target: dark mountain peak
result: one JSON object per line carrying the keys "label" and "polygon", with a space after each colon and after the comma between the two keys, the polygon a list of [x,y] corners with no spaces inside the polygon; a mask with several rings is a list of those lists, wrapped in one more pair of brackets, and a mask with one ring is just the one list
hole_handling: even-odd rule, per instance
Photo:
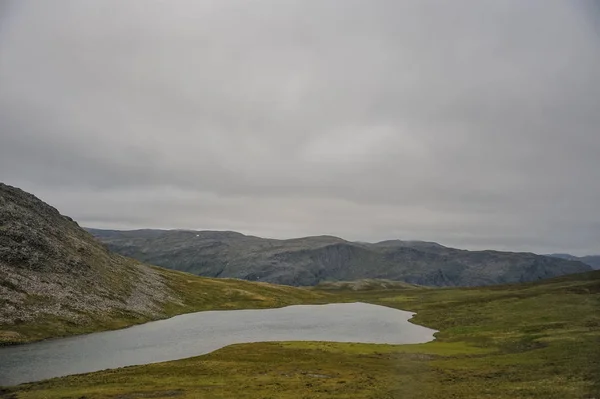
{"label": "dark mountain peak", "polygon": [[61,215],[58,210],[42,201],[36,197],[17,188],[0,183],[0,225],[2,229],[0,236],[0,262],[16,267],[41,271],[64,272],[77,272],[85,269],[89,269],[94,262],[89,259],[94,256],[106,256],[106,249],[89,234],[80,228],[78,224],[68,217]]}
{"label": "dark mountain peak", "polygon": [[435,242],[416,240],[404,240],[394,239],[392,240],[386,240],[378,242],[372,245],[383,246],[395,246],[416,247],[426,247],[447,248],[440,244]]}
{"label": "dark mountain peak", "polygon": [[33,195],[15,187],[0,182],[0,218],[0,222],[7,223],[16,220],[20,220],[25,218],[31,221],[35,219],[42,220],[49,222],[68,222],[73,223],[78,226],[70,217],[64,216],[55,208],[45,203]]}
{"label": "dark mountain peak", "polygon": [[233,231],[223,230],[199,230],[177,229],[172,230],[168,230],[168,232],[182,232],[210,237],[245,237],[245,235],[241,233]]}
{"label": "dark mountain peak", "polygon": [[326,245],[344,243],[350,243],[350,242],[338,237],[333,236],[329,235],[321,235],[317,236],[311,236],[281,240],[274,240],[286,244],[303,244],[310,245],[314,244],[321,245]]}
{"label": "dark mountain peak", "polygon": [[384,248],[388,250],[398,250],[402,248],[407,249],[426,252],[437,253],[441,254],[446,252],[449,248],[435,242],[412,240],[405,241],[403,240],[385,240],[371,245],[381,248]]}

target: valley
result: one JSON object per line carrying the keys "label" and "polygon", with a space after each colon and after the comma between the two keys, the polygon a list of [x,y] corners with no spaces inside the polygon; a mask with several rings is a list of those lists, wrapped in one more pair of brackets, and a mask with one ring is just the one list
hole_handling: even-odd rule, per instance
{"label": "valley", "polygon": [[[10,186],[0,185],[0,338],[4,346],[115,329],[200,311],[217,310],[284,308],[289,305],[340,304],[356,302],[417,313],[409,323],[437,331],[434,342],[402,344],[401,338],[372,341],[366,338],[348,338],[351,342],[331,342],[358,331],[344,322],[359,323],[363,320],[376,332],[385,331],[370,316],[372,312],[355,311],[351,316],[340,312],[324,319],[346,332],[308,337],[302,333],[316,327],[311,315],[306,324],[293,328],[296,318],[287,324],[300,334],[275,337],[276,342],[247,342],[251,339],[226,342],[221,349],[199,356],[187,348],[193,341],[180,340],[185,359],[78,374],[1,388],[2,399],[83,398],[269,398],[450,398],[594,398],[600,391],[600,273],[576,262],[528,254],[493,253],[499,261],[487,263],[489,254],[448,249],[432,243],[412,243],[347,244],[333,237],[312,237],[278,244],[259,241],[259,245],[290,250],[290,244],[308,261],[325,268],[324,259],[339,259],[338,254],[367,251],[369,245],[384,248],[379,254],[409,251],[449,256],[457,251],[481,261],[461,270],[518,270],[519,283],[465,287],[434,287],[421,285],[399,275],[375,273],[369,279],[341,278],[361,269],[351,261],[340,270],[347,270],[335,279],[323,279],[313,287],[297,287],[231,278],[210,278],[153,266],[116,254],[72,220],[30,194]],[[533,262],[535,271],[551,270],[564,276],[534,275],[536,281],[523,282],[524,270],[531,270],[523,258]],[[222,237],[233,236],[233,244],[214,243],[214,233],[207,233],[213,247],[238,246],[239,233],[218,233]],[[268,324],[247,320],[244,324],[259,330]],[[306,246],[324,249],[327,256],[316,254]],[[508,269],[499,267],[510,258],[516,261]],[[71,339],[86,341],[95,335],[82,335]],[[34,345],[44,346],[62,342],[51,340]],[[276,258],[284,252],[279,249],[269,253]],[[176,333],[163,332],[178,342]],[[129,330],[118,330],[115,335],[128,334]],[[138,328],[154,328],[152,322]],[[254,259],[263,259],[259,249]],[[252,236],[240,240],[257,241]],[[178,318],[158,322],[168,324]],[[257,340],[270,340],[266,334]]]}

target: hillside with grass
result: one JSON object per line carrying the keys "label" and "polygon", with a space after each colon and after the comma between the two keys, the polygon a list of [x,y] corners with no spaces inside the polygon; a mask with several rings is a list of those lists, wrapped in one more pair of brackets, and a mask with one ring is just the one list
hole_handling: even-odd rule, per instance
{"label": "hillside with grass", "polygon": [[331,292],[331,293],[347,291],[368,291],[387,290],[391,289],[396,290],[407,289],[430,288],[432,287],[426,287],[399,281],[380,279],[360,279],[362,280],[346,281],[328,281],[322,282],[315,286],[316,290]]}
{"label": "hillside with grass", "polygon": [[323,294],[292,288],[230,279],[216,280],[153,267],[111,252],[70,218],[62,215],[54,208],[22,190],[0,183],[0,344],[20,343],[47,338],[123,327],[191,311],[219,309],[275,307],[299,303],[310,303],[322,301]]}
{"label": "hillside with grass", "polygon": [[385,345],[313,342],[260,343],[233,345],[207,355],[182,360],[61,378],[6,389],[5,394],[21,399],[64,398],[249,398],[423,398],[432,399],[461,398],[472,399],[485,398],[510,399],[519,398],[590,399],[600,397],[600,272],[592,272],[535,283],[474,288],[428,289],[406,287],[357,290],[352,287],[337,287],[331,301],[363,301],[417,312],[415,323],[440,330],[434,342],[415,345]]}

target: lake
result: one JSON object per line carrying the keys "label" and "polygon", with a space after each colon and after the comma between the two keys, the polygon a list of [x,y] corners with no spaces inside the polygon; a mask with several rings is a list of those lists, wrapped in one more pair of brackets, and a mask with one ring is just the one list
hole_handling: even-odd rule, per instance
{"label": "lake", "polygon": [[0,385],[13,385],[67,375],[97,371],[105,369],[175,360],[205,354],[232,344],[271,341],[324,341],[393,344],[406,344],[423,343],[433,340],[435,331],[409,322],[414,313],[363,303],[349,303],[345,304],[307,305],[290,306],[276,309],[213,311],[192,313],[118,330],[44,341],[30,344],[0,348]]}

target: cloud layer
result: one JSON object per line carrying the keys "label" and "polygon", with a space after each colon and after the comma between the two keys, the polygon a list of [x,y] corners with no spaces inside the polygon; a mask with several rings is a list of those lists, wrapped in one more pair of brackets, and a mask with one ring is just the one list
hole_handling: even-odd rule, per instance
{"label": "cloud layer", "polygon": [[36,194],[86,225],[97,227],[134,228],[142,227],[228,229],[276,238],[325,233],[365,241],[393,238],[434,240],[461,247],[585,253],[600,252],[600,15],[592,2],[551,0],[513,1],[303,1],[269,0],[255,1],[58,1],[50,3],[18,0],[0,8],[0,179]]}

